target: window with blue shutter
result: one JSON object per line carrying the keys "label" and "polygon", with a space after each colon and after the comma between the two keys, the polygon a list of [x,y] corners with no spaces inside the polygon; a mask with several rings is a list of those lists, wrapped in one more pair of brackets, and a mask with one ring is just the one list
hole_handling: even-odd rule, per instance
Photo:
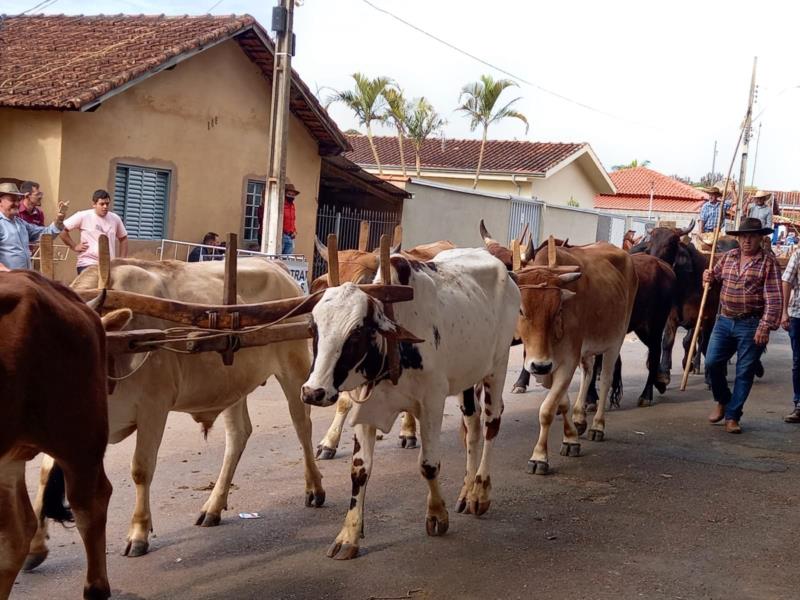
{"label": "window with blue shutter", "polygon": [[170,171],[119,164],[116,171],[113,209],[122,219],[130,237],[136,239],[161,239],[166,237],[168,217]]}

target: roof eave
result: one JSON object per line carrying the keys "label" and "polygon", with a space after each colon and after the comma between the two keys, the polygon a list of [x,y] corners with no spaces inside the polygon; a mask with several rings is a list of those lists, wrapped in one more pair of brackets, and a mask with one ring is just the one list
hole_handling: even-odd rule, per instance
{"label": "roof eave", "polygon": [[548,178],[572,163],[584,156],[588,156],[596,171],[594,179],[599,179],[599,187],[602,188],[604,183],[607,189],[597,192],[603,194],[616,194],[617,190],[613,182],[607,172],[589,144],[585,143],[582,147],[546,171],[545,177]]}

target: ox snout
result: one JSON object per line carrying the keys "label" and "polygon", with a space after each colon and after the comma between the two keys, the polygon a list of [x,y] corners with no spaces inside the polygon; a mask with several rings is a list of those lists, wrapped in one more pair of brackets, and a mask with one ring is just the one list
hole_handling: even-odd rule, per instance
{"label": "ox snout", "polygon": [[301,397],[304,403],[315,406],[324,407],[330,406],[336,402],[338,398],[338,393],[330,395],[324,388],[316,388],[309,386],[302,386],[301,391]]}
{"label": "ox snout", "polygon": [[542,361],[530,360],[526,368],[531,374],[539,376],[546,375],[550,374],[552,370],[553,366],[552,361]]}

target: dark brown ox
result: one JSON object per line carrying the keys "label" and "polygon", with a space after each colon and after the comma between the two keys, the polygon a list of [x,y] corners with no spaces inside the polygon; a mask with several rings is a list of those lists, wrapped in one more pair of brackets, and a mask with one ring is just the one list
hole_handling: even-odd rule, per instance
{"label": "dark brown ox", "polygon": [[[338,252],[340,282],[365,283],[372,283],[379,268],[379,255],[377,249],[373,253],[359,250],[342,250]],[[354,403],[349,392],[342,392],[336,404],[336,413],[332,422],[316,449],[316,457],[323,461],[335,458],[342,434],[344,423]],[[393,254],[399,253],[407,258],[427,262],[443,251],[455,248],[453,242],[443,240],[417,246],[402,252],[399,244],[389,250]],[[417,448],[416,423],[414,417],[409,413],[403,413],[399,438],[400,447],[410,449]],[[315,278],[310,287],[312,293],[327,289],[329,285],[327,273]],[[317,251],[327,264],[329,260],[328,248],[316,237],[315,242]]]}
{"label": "dark brown ox", "polygon": [[[41,451],[53,456],[63,469],[67,493],[87,555],[87,574],[83,598],[104,599],[110,596],[106,565],[105,529],[108,503],[112,489],[104,471],[103,460],[108,434],[106,391],[105,334],[100,319],[73,291],[30,270],[0,274],[0,329],[3,333],[3,342],[0,346],[0,396],[3,408],[3,426],[0,430],[0,597],[7,599],[28,552],[29,543],[38,527],[25,484],[25,463]],[[112,325],[122,327],[130,318],[130,311],[118,311],[107,317]]]}
{"label": "dark brown ox", "polygon": [[[556,247],[556,267],[548,267],[547,252],[538,252],[533,259],[533,265],[519,271],[517,277],[522,296],[522,316],[517,327],[525,348],[525,369],[545,381],[549,391],[539,411],[540,435],[528,464],[528,473],[545,474],[549,469],[547,442],[550,427],[558,408],[564,416],[564,434],[561,455],[576,456],[580,453],[579,435],[586,429],[585,403],[595,355],[602,355],[606,365],[616,363],[628,327],[638,284],[632,257],[621,249],[604,242],[599,242],[586,247]],[[611,383],[612,369],[605,369],[601,375],[600,400],[588,438],[598,442],[604,440],[605,420],[605,403]],[[583,367],[580,391],[570,414],[567,389],[579,364]]]}

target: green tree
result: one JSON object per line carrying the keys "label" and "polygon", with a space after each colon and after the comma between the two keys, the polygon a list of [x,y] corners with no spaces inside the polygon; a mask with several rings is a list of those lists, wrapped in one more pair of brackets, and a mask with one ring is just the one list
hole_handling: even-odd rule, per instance
{"label": "green tree", "polygon": [[383,91],[383,95],[387,105],[386,112],[386,117],[394,123],[396,130],[399,148],[402,173],[404,177],[407,176],[403,142],[406,134],[406,125],[411,108],[405,99],[402,90],[396,87],[391,87],[387,86]]}
{"label": "green tree", "polygon": [[526,134],[529,126],[527,118],[521,113],[511,108],[520,98],[515,98],[500,108],[496,108],[499,99],[505,89],[516,85],[513,81],[506,79],[494,80],[491,75],[482,75],[479,81],[468,84],[462,88],[459,100],[462,104],[457,109],[470,119],[470,127],[473,132],[478,126],[482,126],[482,139],[473,187],[475,189],[478,183],[483,160],[489,125],[507,118],[513,118],[521,120],[526,126]]}
{"label": "green tree", "polygon": [[612,171],[616,171],[633,168],[640,167],[648,167],[652,162],[648,160],[641,161],[641,162],[637,159],[633,159],[630,163],[626,164],[615,165],[611,167]]}
{"label": "green tree", "polygon": [[384,77],[370,78],[357,72],[352,75],[355,85],[352,90],[335,91],[328,99],[326,107],[336,102],[344,103],[354,112],[360,124],[366,127],[368,139],[379,173],[383,174],[379,156],[373,140],[371,124],[375,122],[383,122],[385,118],[386,101],[383,93],[391,83],[391,79]]}
{"label": "green tree", "polygon": [[405,126],[407,134],[413,145],[415,154],[415,163],[417,176],[421,176],[421,166],[420,155],[421,149],[426,139],[440,130],[447,122],[436,112],[434,108],[426,98],[422,97],[417,99],[410,105]]}

